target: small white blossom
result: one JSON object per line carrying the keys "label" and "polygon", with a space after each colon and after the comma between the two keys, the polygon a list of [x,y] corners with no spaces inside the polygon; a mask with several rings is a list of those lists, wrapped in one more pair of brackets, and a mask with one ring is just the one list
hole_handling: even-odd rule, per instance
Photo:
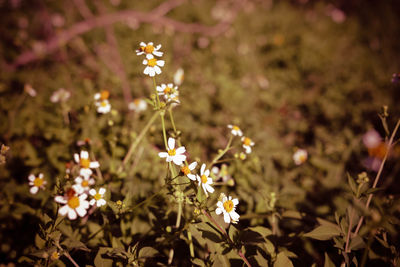
{"label": "small white blossom", "polygon": [[362,139],[364,144],[367,148],[375,148],[379,146],[382,142],[382,139],[380,135],[376,130],[373,129],[364,134]]}
{"label": "small white blossom", "polygon": [[103,114],[109,113],[111,110],[111,106],[108,100],[103,100],[95,103],[97,107],[97,112]]}
{"label": "small white blossom", "polygon": [[63,88],[61,88],[56,91],[55,90],[50,98],[50,100],[52,103],[65,102],[70,98],[71,93]]}
{"label": "small white blossom", "polygon": [[75,190],[73,189],[69,189],[66,194],[65,196],[57,196],[55,197],[55,201],[61,204],[66,204],[59,209],[59,214],[62,216],[68,215],[69,220],[75,220],[78,214],[81,217],[85,216],[89,207],[89,202],[86,200],[87,196],[86,194],[77,195]]}
{"label": "small white blossom", "polygon": [[242,147],[244,148],[246,153],[249,154],[252,152],[252,148],[251,147],[255,144],[250,138],[243,136],[241,139],[242,143]]}
{"label": "small white blossom", "polygon": [[74,155],[74,158],[76,163],[80,164],[80,175],[84,177],[89,177],[93,173],[91,169],[95,168],[99,168],[100,164],[96,161],[90,161],[88,152],[82,150],[79,156],[76,152]]}
{"label": "small white blossom", "polygon": [[210,173],[210,171],[205,169],[206,167],[207,166],[203,163],[200,170],[200,175],[196,175],[197,179],[199,183],[198,186],[200,186],[201,185],[206,195],[207,196],[208,196],[208,192],[213,194],[214,190],[215,189],[210,186],[213,184],[213,181],[211,177],[209,177]]}
{"label": "small white blossom", "polygon": [[146,67],[144,70],[144,74],[151,76],[149,77],[154,77],[157,73],[157,75],[162,73],[160,72],[162,72],[160,67],[163,67],[165,63],[165,61],[163,60],[158,60],[151,54],[147,54],[146,57],[147,58],[143,60],[142,64],[147,66]]}
{"label": "small white blossom", "polygon": [[179,86],[180,85],[183,83],[184,77],[184,70],[181,68],[180,68],[175,72],[174,77],[174,83]]}
{"label": "small white blossom", "polygon": [[231,130],[232,135],[237,136],[242,136],[243,134],[241,130],[238,126],[229,124],[227,127],[233,130]]}
{"label": "small white blossom", "polygon": [[31,174],[30,174],[28,178],[29,182],[30,187],[31,185],[30,192],[32,194],[36,194],[39,190],[40,189],[44,189],[44,188],[47,183],[44,179],[43,174],[41,173],[36,177],[35,175]]}
{"label": "small white blossom", "polygon": [[234,198],[233,200],[231,196],[227,197],[223,194],[220,195],[223,196],[219,199],[221,199],[217,204],[217,208],[215,211],[217,215],[222,214],[223,214],[225,223],[237,223],[240,217],[238,213],[236,213],[235,209],[239,202],[238,199]]}
{"label": "small white blossom", "polygon": [[75,178],[75,182],[74,189],[76,190],[78,194],[80,194],[89,190],[91,185],[95,184],[95,180],[94,179],[89,177],[90,176],[82,177],[79,176]]}
{"label": "small white blossom", "polygon": [[153,42],[146,43],[142,42],[140,44],[140,48],[136,50],[136,54],[138,55],[142,55],[144,54],[148,55],[151,54],[155,56],[161,57],[163,54],[164,53],[158,50],[161,48],[161,44],[154,46]]}
{"label": "small white blossom", "polygon": [[168,140],[168,151],[166,152],[161,152],[158,154],[160,158],[166,158],[166,161],[169,162],[173,161],[176,165],[180,166],[186,159],[186,155],[184,155],[184,154],[186,150],[184,146],[178,147],[180,148],[175,149],[175,139],[170,137]]}
{"label": "small white blossom", "polygon": [[196,175],[192,174],[191,171],[192,171],[196,168],[197,164],[197,162],[192,162],[192,163],[188,165],[182,164],[180,169],[182,173],[188,177],[190,179],[194,181],[196,181]]}
{"label": "small white blossom", "polygon": [[93,199],[90,200],[90,205],[92,205],[92,206],[96,204],[97,207],[100,207],[106,204],[106,202],[103,197],[106,191],[106,189],[104,188],[100,188],[98,191],[98,193],[95,189],[91,189],[89,192],[90,195],[93,196]]}
{"label": "small white blossom", "polygon": [[143,99],[139,98],[135,98],[130,104],[129,102],[128,109],[131,110],[132,110],[136,112],[141,112],[146,110],[147,108],[147,102]]}
{"label": "small white blossom", "polygon": [[157,86],[156,88],[159,96],[164,96],[164,99],[168,102],[173,100],[177,98],[179,95],[178,87],[171,83],[167,84],[161,84],[161,86]]}
{"label": "small white blossom", "polygon": [[293,155],[293,159],[296,165],[300,165],[304,163],[307,159],[308,155],[307,151],[304,149],[297,149],[295,153]]}

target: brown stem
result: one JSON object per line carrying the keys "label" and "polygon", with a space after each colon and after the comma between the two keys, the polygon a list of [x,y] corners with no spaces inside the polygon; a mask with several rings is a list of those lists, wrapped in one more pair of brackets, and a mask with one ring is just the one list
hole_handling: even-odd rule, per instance
{"label": "brown stem", "polygon": [[[374,181],[373,186],[372,188],[376,188],[378,182],[380,178],[381,174],[383,170],[384,165],[387,159],[389,153],[392,147],[393,141],[398,129],[400,125],[400,119],[399,119],[393,131],[388,144],[386,152],[381,164],[378,172]],[[364,216],[361,216],[359,220],[358,224],[354,233],[354,235],[357,235],[360,229],[364,219]],[[374,194],[370,194],[367,200],[365,207],[367,211],[368,211],[373,195]]]}
{"label": "brown stem", "polygon": [[[235,244],[234,243],[231,239],[227,233],[214,219],[211,215],[207,213],[207,211],[203,209],[202,212],[215,226],[219,229],[228,240],[231,244]],[[237,249],[237,252],[238,254],[246,264],[247,266],[251,267],[251,265],[248,261],[245,256],[242,252],[241,249]]]}

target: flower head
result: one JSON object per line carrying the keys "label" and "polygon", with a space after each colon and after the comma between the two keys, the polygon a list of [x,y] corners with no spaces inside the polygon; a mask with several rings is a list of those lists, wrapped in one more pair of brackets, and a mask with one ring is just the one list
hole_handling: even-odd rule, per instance
{"label": "flower head", "polygon": [[217,208],[215,211],[217,215],[222,214],[223,214],[225,223],[237,223],[240,217],[238,213],[236,213],[235,209],[239,202],[237,198],[233,199],[232,198],[231,196],[227,197],[223,194],[221,194],[220,201],[219,200],[217,204]]}
{"label": "flower head", "polygon": [[192,163],[188,165],[182,164],[180,169],[183,174],[187,176],[190,180],[196,181],[196,176],[190,172],[192,171],[196,168],[197,164],[197,162],[192,162]]}
{"label": "flower head", "polygon": [[209,177],[210,173],[210,172],[207,168],[206,170],[206,165],[203,163],[200,170],[200,175],[197,174],[196,177],[199,183],[198,186],[200,186],[201,185],[206,195],[207,196],[208,196],[208,192],[211,193],[215,192],[214,191],[214,188],[211,187],[211,184],[213,184],[213,181],[211,177]]}
{"label": "flower head", "polygon": [[175,72],[174,77],[174,83],[177,85],[181,85],[184,79],[184,70],[181,68],[180,68]]}
{"label": "flower head", "polygon": [[[167,102],[171,101],[176,100],[179,95],[178,87],[171,83],[167,84],[161,84],[161,86],[157,86],[156,88],[158,92],[158,95],[163,96],[164,96],[164,98]],[[178,101],[179,103],[179,100]]]}
{"label": "flower head", "polygon": [[293,159],[296,165],[300,165],[304,163],[307,159],[308,155],[307,151],[304,149],[297,149],[295,153],[293,155]]}
{"label": "flower head", "polygon": [[90,200],[90,205],[92,205],[92,206],[96,204],[97,207],[100,207],[106,204],[106,202],[103,197],[106,191],[106,189],[104,188],[100,188],[97,192],[95,189],[91,189],[89,192],[89,194],[94,198]]}
{"label": "flower head", "polygon": [[237,136],[242,136],[243,134],[241,130],[238,126],[229,124],[227,127],[233,130],[231,130],[232,135]]}
{"label": "flower head", "polygon": [[163,67],[165,63],[165,61],[163,60],[158,60],[151,54],[147,54],[146,57],[147,58],[143,60],[142,64],[147,66],[146,67],[144,70],[144,74],[148,75],[151,77],[156,76],[154,75],[159,74],[162,72],[160,67]]}
{"label": "flower head", "polygon": [[158,154],[160,158],[166,158],[166,161],[169,162],[173,161],[176,165],[180,166],[186,159],[186,155],[184,155],[184,154],[186,150],[184,146],[178,147],[180,148],[175,149],[175,139],[171,137],[168,140],[168,147],[167,152],[161,152]]}
{"label": "flower head", "polygon": [[89,202],[86,200],[87,196],[85,193],[80,195],[77,194],[75,190],[72,188],[67,191],[67,193],[63,196],[57,196],[55,197],[55,201],[61,204],[66,204],[59,209],[59,214],[62,216],[68,215],[69,220],[75,220],[78,214],[81,217],[85,216],[89,207]]}
{"label": "flower head", "polygon": [[140,98],[135,98],[128,106],[129,110],[132,110],[136,112],[141,112],[146,110],[147,108],[147,103],[144,99]]}
{"label": "flower head", "polygon": [[152,55],[160,57],[163,55],[163,52],[159,51],[160,47],[161,49],[161,44],[154,46],[153,42],[146,43],[142,42],[141,41],[139,49],[136,50],[136,54],[138,55],[142,55],[144,54],[148,55]]}
{"label": "flower head", "polygon": [[88,177],[93,173],[91,169],[95,168],[99,168],[100,164],[96,161],[90,161],[88,152],[82,150],[79,156],[76,152],[74,155],[74,158],[76,163],[80,164],[80,175],[84,177]]}
{"label": "flower head", "polygon": [[30,174],[28,178],[29,182],[30,187],[31,185],[30,192],[32,194],[36,194],[39,190],[40,189],[44,189],[45,186],[47,182],[45,181],[42,173],[41,173],[36,177],[35,175],[31,174]]}
{"label": "flower head", "polygon": [[70,98],[71,93],[63,88],[61,88],[56,91],[55,90],[50,98],[50,100],[52,103],[65,102]]}
{"label": "flower head", "polygon": [[75,177],[75,181],[74,190],[75,188],[76,192],[81,193],[85,192],[89,190],[91,185],[92,185],[95,183],[94,179],[89,177],[90,176],[86,176],[80,177],[79,175],[76,179]]}
{"label": "flower head", "polygon": [[252,152],[252,148],[250,147],[254,146],[255,143],[248,137],[243,136],[241,139],[242,143],[242,147],[244,148],[246,153],[249,154]]}

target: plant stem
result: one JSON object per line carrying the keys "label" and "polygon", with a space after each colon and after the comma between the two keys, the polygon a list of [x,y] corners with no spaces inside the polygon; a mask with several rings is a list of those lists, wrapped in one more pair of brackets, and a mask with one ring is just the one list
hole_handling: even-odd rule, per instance
{"label": "plant stem", "polygon": [[[206,210],[202,209],[202,213],[217,227],[232,245],[234,245],[234,243],[231,239],[227,233],[214,219],[210,214],[208,214]],[[238,254],[246,264],[249,267],[251,267],[251,265],[248,261],[245,256],[242,252],[241,249],[237,249],[237,252]]]}
{"label": "plant stem", "polygon": [[146,125],[142,130],[139,135],[131,145],[121,165],[118,170],[118,172],[121,172],[124,168],[124,167],[131,157],[133,153],[137,146],[144,136],[147,131],[148,131],[150,127],[154,122],[160,112],[157,112],[153,114],[153,115],[150,119]]}
{"label": "plant stem", "polygon": [[[376,188],[378,182],[382,173],[383,168],[386,161],[389,153],[392,147],[393,141],[398,129],[400,125],[400,119],[399,119],[393,131],[388,144],[386,152],[381,164],[378,172],[374,181],[373,186],[372,188]],[[360,229],[364,219],[364,216],[361,216],[358,223],[357,227],[354,233],[356,235],[357,235]],[[366,203],[365,207],[367,211],[368,211],[373,195],[374,194],[370,194]]]}
{"label": "plant stem", "polygon": [[355,210],[352,206],[351,209],[349,221],[348,230],[346,240],[345,253],[349,253],[351,250],[348,249],[349,247],[351,232],[353,221]]}
{"label": "plant stem", "polygon": [[224,150],[219,153],[213,160],[210,165],[211,168],[214,164],[216,164],[219,159],[231,148],[230,146],[232,142],[233,138],[233,134],[232,136],[231,134],[228,142]]}

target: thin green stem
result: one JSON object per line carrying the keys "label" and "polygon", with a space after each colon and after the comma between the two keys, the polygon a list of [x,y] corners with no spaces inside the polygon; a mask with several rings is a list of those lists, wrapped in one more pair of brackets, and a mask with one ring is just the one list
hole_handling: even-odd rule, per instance
{"label": "thin green stem", "polygon": [[172,110],[173,109],[169,108],[169,114],[172,126],[175,134],[177,134],[177,130],[175,124],[172,112]]}
{"label": "thin green stem", "polygon": [[157,102],[157,109],[161,108],[160,107],[160,102],[158,93],[156,83],[155,76],[153,76],[153,83],[156,96]]}
{"label": "thin green stem", "polygon": [[229,141],[228,142],[224,150],[221,151],[213,160],[210,165],[210,167],[211,167],[218,162],[218,160],[226,154],[231,148],[231,144],[233,139],[233,135],[230,135]]}
{"label": "thin green stem", "polygon": [[121,165],[118,170],[118,172],[121,172],[124,168],[124,167],[131,157],[137,146],[151,126],[154,122],[160,112],[157,112],[153,114],[153,115],[145,126],[142,130],[139,135],[131,145]]}

